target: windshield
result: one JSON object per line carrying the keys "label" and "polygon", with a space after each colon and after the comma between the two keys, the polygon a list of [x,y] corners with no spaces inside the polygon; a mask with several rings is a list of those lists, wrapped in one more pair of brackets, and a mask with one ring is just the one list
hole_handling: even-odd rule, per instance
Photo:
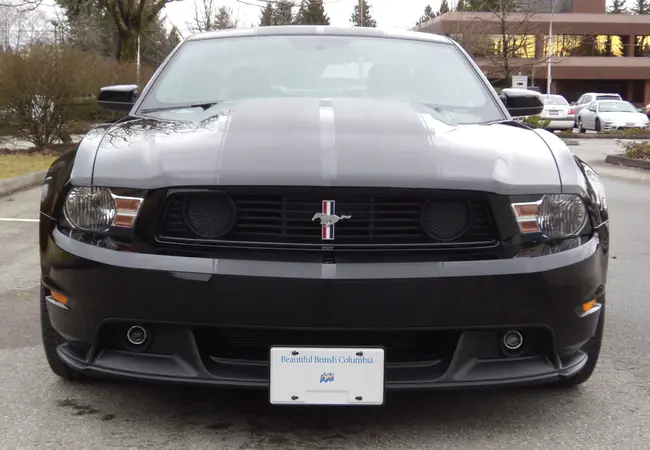
{"label": "windshield", "polygon": [[545,96],[545,104],[548,105],[568,105],[568,103],[564,97],[556,95]]}
{"label": "windshield", "polygon": [[602,112],[631,112],[635,113],[638,112],[636,108],[628,102],[617,101],[606,101],[600,102],[599,111]]}
{"label": "windshield", "polygon": [[599,95],[597,96],[596,97],[596,101],[603,100],[621,100],[620,96],[616,95]]}
{"label": "windshield", "polygon": [[288,98],[293,97],[383,99],[415,103],[442,111],[455,123],[478,123],[506,119],[486,85],[460,51],[450,44],[398,39],[310,35],[306,36],[267,36],[226,38],[189,41],[180,48],[140,105],[140,112],[151,109],[258,98]]}

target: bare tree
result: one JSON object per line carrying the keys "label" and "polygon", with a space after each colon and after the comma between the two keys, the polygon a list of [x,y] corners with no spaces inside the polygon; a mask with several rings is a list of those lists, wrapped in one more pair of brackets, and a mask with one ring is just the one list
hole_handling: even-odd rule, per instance
{"label": "bare tree", "polygon": [[30,43],[50,41],[53,36],[51,28],[48,31],[48,22],[44,13],[39,10],[26,9],[18,7],[0,9],[0,50],[17,50]]}
{"label": "bare tree", "polygon": [[138,45],[138,39],[141,34],[151,23],[157,19],[160,12],[166,5],[177,0],[105,0],[105,8],[111,15],[117,28],[119,43],[117,55],[117,60],[125,62],[131,62],[136,60]]}
{"label": "bare tree", "polygon": [[42,4],[42,0],[23,0],[19,1],[5,0],[0,0],[0,8],[3,12],[7,9],[18,9],[22,11],[31,11],[35,10]]}
{"label": "bare tree", "polygon": [[546,54],[536,54],[536,48],[535,35],[541,31],[534,20],[536,12],[522,11],[515,0],[500,0],[489,12],[481,13],[474,13],[474,19],[468,22],[458,22],[455,37],[464,48],[487,69],[487,76],[492,79],[505,81],[509,85],[513,76],[519,73],[526,74],[535,73],[535,68],[548,60]]}

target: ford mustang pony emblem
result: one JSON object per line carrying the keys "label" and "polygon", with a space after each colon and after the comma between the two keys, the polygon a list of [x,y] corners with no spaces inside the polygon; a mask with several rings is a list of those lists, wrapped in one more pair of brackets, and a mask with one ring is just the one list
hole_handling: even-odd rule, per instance
{"label": "ford mustang pony emblem", "polygon": [[337,216],[335,213],[335,201],[331,200],[322,200],[322,212],[317,213],[313,216],[312,221],[319,219],[322,227],[322,232],[321,234],[322,240],[334,240],[334,224],[343,219],[351,219],[351,215],[345,215]]}

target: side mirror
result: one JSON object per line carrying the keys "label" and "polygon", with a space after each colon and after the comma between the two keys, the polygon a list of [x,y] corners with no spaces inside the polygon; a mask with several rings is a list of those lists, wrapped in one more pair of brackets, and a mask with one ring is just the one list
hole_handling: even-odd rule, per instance
{"label": "side mirror", "polygon": [[505,88],[501,91],[501,100],[507,109],[511,116],[516,117],[536,115],[541,114],[544,108],[544,101],[542,95],[534,91],[521,89]]}
{"label": "side mirror", "polygon": [[114,85],[101,88],[97,100],[102,107],[109,110],[118,111],[125,111],[127,112],[131,110],[139,94],[139,89],[137,85]]}

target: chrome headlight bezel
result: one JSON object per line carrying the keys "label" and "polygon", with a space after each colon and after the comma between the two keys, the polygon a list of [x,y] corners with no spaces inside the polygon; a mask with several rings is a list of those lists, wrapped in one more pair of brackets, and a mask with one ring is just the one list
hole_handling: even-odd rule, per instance
{"label": "chrome headlight bezel", "polygon": [[582,235],[591,229],[591,223],[588,209],[582,197],[574,194],[544,194],[533,200],[524,200],[512,199],[511,207],[522,235],[545,240],[565,239]]}
{"label": "chrome headlight bezel", "polygon": [[69,227],[75,230],[94,233],[103,233],[113,229],[130,230],[134,227],[144,199],[144,196],[132,196],[120,195],[110,188],[97,186],[74,186],[68,190],[63,201],[62,210],[62,215]]}

